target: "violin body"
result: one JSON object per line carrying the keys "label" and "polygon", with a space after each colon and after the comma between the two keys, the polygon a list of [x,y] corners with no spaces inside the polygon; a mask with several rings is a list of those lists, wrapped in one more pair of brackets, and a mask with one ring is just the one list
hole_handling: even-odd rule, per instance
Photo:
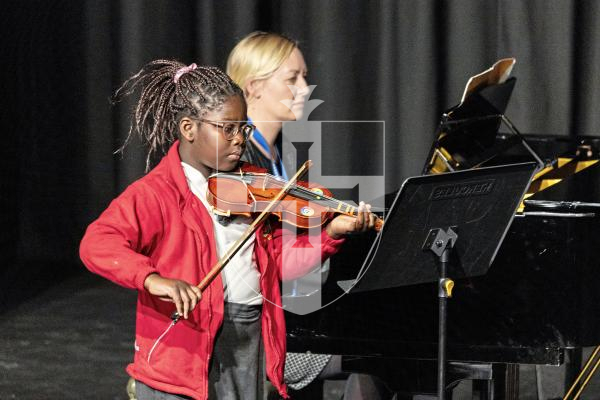
{"label": "violin body", "polygon": [[[281,191],[288,182],[272,175],[265,173],[239,171],[235,173],[219,173],[212,175],[208,178],[207,200],[213,208],[213,212],[223,216],[238,215],[250,216],[254,213],[262,212],[265,208]],[[285,222],[300,228],[312,228],[321,226],[336,213],[344,214],[355,217],[358,215],[357,207],[331,197],[331,192],[326,188],[310,183],[299,181],[289,187],[284,196],[271,212],[279,217],[281,221]],[[383,225],[383,220],[377,218],[375,222],[375,230],[379,231]]]}
{"label": "violin body", "polygon": [[[270,174],[249,172],[247,173],[219,173],[209,177],[208,182],[207,200],[213,208],[214,213],[225,216],[238,215],[250,216],[254,213],[260,213],[275,198],[286,182]],[[331,199],[331,192],[325,188],[306,182],[297,182],[282,199],[272,213],[278,217],[281,221],[297,227],[306,229],[320,227],[334,215],[328,204],[328,199]]]}

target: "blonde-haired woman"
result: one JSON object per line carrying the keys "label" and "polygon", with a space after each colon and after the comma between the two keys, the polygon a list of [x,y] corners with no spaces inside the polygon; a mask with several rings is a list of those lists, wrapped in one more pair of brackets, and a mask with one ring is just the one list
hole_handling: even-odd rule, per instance
{"label": "blonde-haired woman", "polygon": [[[292,175],[296,166],[292,164],[293,154],[281,154],[280,134],[284,122],[300,119],[303,114],[304,103],[309,92],[307,81],[307,67],[297,42],[281,34],[256,31],[246,36],[232,49],[227,62],[227,73],[243,90],[246,99],[248,117],[256,128],[252,137],[247,143],[243,159],[253,164],[267,169],[270,173],[287,179],[288,172]],[[333,379],[348,378],[344,395],[344,400],[374,400],[388,398],[390,394],[381,382],[369,375],[361,374],[344,374],[341,369],[341,357],[321,354],[287,353],[284,378],[289,387],[295,390],[302,389],[315,379]],[[290,86],[295,86],[295,93],[291,90]],[[292,149],[291,145],[282,147]]]}
{"label": "blonde-haired woman", "polygon": [[[227,60],[227,73],[243,90],[248,106],[247,114],[257,128],[252,138],[247,145],[245,159],[253,164],[266,168],[275,175],[287,178],[287,173],[285,163],[290,168],[295,168],[281,154],[281,146],[277,144],[283,122],[296,120],[302,117],[304,102],[309,89],[306,80],[307,70],[306,63],[296,41],[278,33],[253,32],[241,40],[232,50]],[[286,100],[291,101],[291,108],[281,102]],[[289,86],[294,86],[298,89],[293,93]]]}

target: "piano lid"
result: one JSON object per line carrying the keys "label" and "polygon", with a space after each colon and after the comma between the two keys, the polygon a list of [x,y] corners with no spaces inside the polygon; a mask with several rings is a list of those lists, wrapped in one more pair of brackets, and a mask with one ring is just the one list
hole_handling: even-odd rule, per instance
{"label": "piano lid", "polygon": [[[516,78],[508,78],[515,60],[511,58],[498,61],[493,67],[469,79],[460,104],[446,111],[442,116],[437,132],[437,137],[433,144],[422,174],[432,174],[474,168],[487,161],[503,151],[504,147],[497,148],[495,139],[516,82]],[[516,139],[510,146],[519,143]],[[509,142],[505,142],[501,145],[506,146]]]}

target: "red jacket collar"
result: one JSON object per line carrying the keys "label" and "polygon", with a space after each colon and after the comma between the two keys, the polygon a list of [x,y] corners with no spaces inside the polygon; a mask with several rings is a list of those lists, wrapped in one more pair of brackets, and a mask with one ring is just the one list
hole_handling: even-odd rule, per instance
{"label": "red jacket collar", "polygon": [[[181,159],[178,150],[180,141],[178,140],[173,143],[166,156],[161,163],[166,163],[167,175],[174,185],[179,195],[179,204],[182,214],[186,217],[183,222],[191,229],[201,234],[206,234],[205,229],[200,225],[200,221],[206,226],[212,226],[212,219],[208,210],[204,207],[199,199],[194,195],[189,187],[183,168],[181,164]],[[265,170],[248,163],[239,163],[242,170],[246,172],[265,172]],[[208,239],[214,247],[214,237],[210,234]]]}
{"label": "red jacket collar", "polygon": [[165,158],[166,160],[168,172],[169,175],[176,187],[179,192],[183,198],[187,197],[191,191],[187,182],[183,169],[181,165],[181,159],[178,151],[179,145],[179,140],[176,140],[170,148]]}

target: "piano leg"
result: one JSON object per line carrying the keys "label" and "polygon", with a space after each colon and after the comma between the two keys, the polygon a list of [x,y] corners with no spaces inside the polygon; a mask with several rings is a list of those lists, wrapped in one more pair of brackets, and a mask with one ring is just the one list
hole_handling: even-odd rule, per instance
{"label": "piano leg", "polygon": [[570,349],[566,352],[564,388],[563,392],[566,393],[581,372],[581,368],[583,360],[583,348],[577,348],[573,349]]}
{"label": "piano leg", "polygon": [[[555,399],[562,398],[572,386],[592,352],[594,348],[567,348],[564,353],[564,362],[561,366],[535,365],[535,373],[537,388],[538,398],[548,398]],[[588,374],[584,374],[579,384],[574,389],[572,396],[581,388],[581,384],[586,378]],[[584,396],[590,394],[590,386],[584,390]],[[593,399],[599,398],[598,393],[594,393]],[[593,369],[589,367],[588,372]]]}

